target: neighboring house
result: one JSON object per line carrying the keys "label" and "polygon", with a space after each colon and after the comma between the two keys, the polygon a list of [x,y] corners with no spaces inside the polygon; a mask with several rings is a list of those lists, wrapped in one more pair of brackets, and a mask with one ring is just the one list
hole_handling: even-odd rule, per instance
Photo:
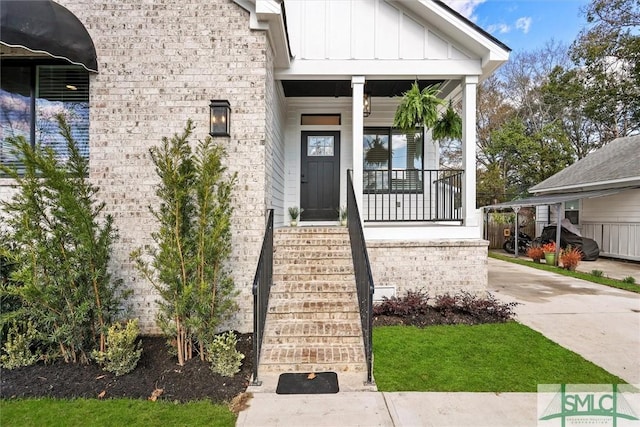
{"label": "neighboring house", "polygon": [[[121,234],[113,253],[113,273],[134,291],[130,302],[144,332],[155,332],[156,292],[137,273],[128,257],[132,249],[151,243],[150,235],[157,227],[147,207],[156,203],[154,188],[158,181],[148,151],[162,139],[182,130],[189,118],[196,124],[195,141],[209,134],[209,100],[227,100],[231,107],[229,136],[216,137],[227,149],[229,171],[239,173],[234,195],[233,244],[230,266],[238,290],[240,311],[232,326],[242,331],[252,330],[252,285],[264,233],[267,209],[275,209],[275,228],[286,226],[289,206],[303,207],[301,226],[336,224],[338,209],[347,203],[347,170],[351,170],[376,286],[390,293],[423,286],[432,294],[487,289],[487,242],[481,238],[481,220],[475,207],[476,87],[508,59],[510,49],[439,1],[331,0],[288,1],[262,0],[74,0],[15,2],[2,0],[0,123],[0,140],[15,134],[53,146],[64,157],[52,123],[52,113],[65,111],[90,162],[90,176]],[[463,170],[439,171],[438,145],[420,131],[412,142],[392,128],[393,116],[401,95],[417,77],[421,85],[440,84],[442,98],[461,101],[463,126]],[[11,181],[0,177],[0,198],[11,197]],[[583,224],[612,219],[587,215],[586,203],[581,210]],[[7,24],[26,20],[26,36]],[[0,162],[15,161],[0,146]],[[626,221],[631,213],[626,214],[615,223]],[[365,111],[365,94],[370,112]]]}
{"label": "neighboring house", "polygon": [[[640,261],[640,135],[615,139],[603,147],[540,183],[528,190],[537,197],[551,199],[555,198],[562,199],[561,216],[568,219],[578,227],[582,236],[595,240],[598,244],[602,255],[616,258]],[[556,215],[548,206],[538,206],[536,217],[539,232],[543,226],[556,221]]]}

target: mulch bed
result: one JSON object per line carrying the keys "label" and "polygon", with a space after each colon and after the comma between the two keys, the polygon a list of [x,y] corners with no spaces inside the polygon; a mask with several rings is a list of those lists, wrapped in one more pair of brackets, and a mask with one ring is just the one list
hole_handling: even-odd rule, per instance
{"label": "mulch bed", "polygon": [[197,400],[210,400],[217,403],[229,402],[237,395],[244,392],[250,380],[253,361],[251,334],[238,334],[237,350],[245,355],[240,372],[232,377],[224,377],[212,372],[208,363],[196,358],[187,361],[184,366],[178,366],[176,357],[169,353],[165,337],[142,337],[143,352],[135,371],[118,377],[111,373],[104,371],[96,364],[83,365],[60,362],[49,364],[38,363],[34,366],[0,371],[0,398],[42,397],[61,398],[120,398],[149,399],[153,394],[159,395],[158,400],[185,402]]}

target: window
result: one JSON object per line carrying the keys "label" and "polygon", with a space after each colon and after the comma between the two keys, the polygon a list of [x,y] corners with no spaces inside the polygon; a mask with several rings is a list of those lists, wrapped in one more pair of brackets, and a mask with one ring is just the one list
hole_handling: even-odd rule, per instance
{"label": "window", "polygon": [[579,225],[579,217],[580,199],[576,200],[568,201],[564,203],[565,213],[565,218],[569,219],[571,223],[575,225]]}
{"label": "window", "polygon": [[407,135],[395,129],[387,128],[365,128],[363,139],[363,177],[364,181],[363,186],[365,192],[391,191],[396,192],[415,192],[422,191],[423,149],[423,135],[422,130],[418,130],[412,135]]}
{"label": "window", "polygon": [[341,114],[301,114],[301,125],[341,125]]}
{"label": "window", "polygon": [[56,153],[59,160],[64,161],[68,158],[66,142],[59,132],[56,116],[61,113],[66,119],[82,154],[88,158],[89,152],[89,73],[81,67],[61,65],[6,65],[2,63],[0,95],[0,163],[7,165],[16,165],[17,160],[12,154],[6,138],[21,136],[28,140],[32,145],[39,144],[52,148]]}

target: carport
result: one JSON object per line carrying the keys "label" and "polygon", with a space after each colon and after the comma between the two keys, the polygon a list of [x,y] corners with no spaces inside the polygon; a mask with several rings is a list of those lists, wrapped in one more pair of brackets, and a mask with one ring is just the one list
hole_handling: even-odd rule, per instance
{"label": "carport", "polygon": [[561,208],[564,202],[579,199],[587,199],[607,196],[619,193],[621,189],[614,189],[610,190],[602,190],[582,192],[563,193],[553,194],[542,196],[537,196],[490,205],[482,207],[485,226],[485,230],[488,223],[488,215],[491,209],[512,209],[515,214],[515,256],[519,257],[518,250],[518,215],[519,211],[522,207],[551,206],[555,205],[557,213],[556,242],[559,242],[556,246],[556,259],[559,259],[560,253],[561,228],[562,214]]}

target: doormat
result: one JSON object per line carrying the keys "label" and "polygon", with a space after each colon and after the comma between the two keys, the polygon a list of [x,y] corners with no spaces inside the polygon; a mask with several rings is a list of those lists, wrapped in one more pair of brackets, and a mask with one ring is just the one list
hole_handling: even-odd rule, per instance
{"label": "doormat", "polygon": [[337,375],[335,372],[321,372],[319,373],[284,373],[279,376],[278,384],[276,390],[276,394],[324,394],[337,393],[339,390]]}

